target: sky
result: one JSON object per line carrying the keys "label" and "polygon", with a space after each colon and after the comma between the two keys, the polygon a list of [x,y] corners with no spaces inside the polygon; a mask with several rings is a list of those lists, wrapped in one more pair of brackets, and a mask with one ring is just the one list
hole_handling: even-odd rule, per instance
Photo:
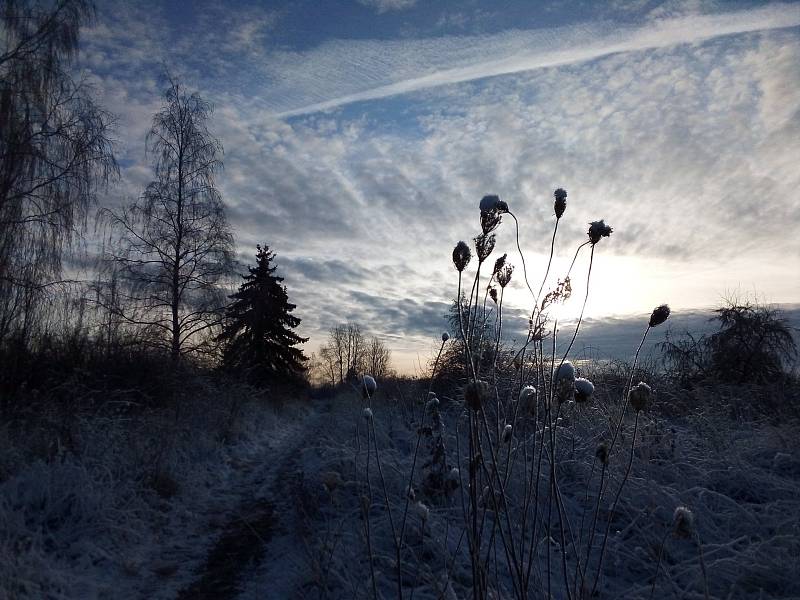
{"label": "sky", "polygon": [[[103,106],[117,116],[117,151],[122,177],[108,192],[107,204],[120,204],[138,196],[153,176],[143,143],[153,115],[162,103],[164,67],[215,105],[209,129],[224,144],[224,169],[217,178],[242,263],[252,263],[257,243],[270,245],[312,353],[332,326],[351,320],[388,343],[399,371],[414,372],[429,359],[446,324],[443,317],[456,293],[457,277],[450,258],[454,244],[479,234],[479,200],[486,194],[499,194],[520,221],[519,237],[531,284],[537,288],[544,273],[553,225],[553,189],[568,190],[568,208],[560,223],[554,263],[546,290],[562,277],[590,222],[603,217],[615,230],[595,248],[586,314],[595,332],[644,323],[652,307],[667,302],[678,317],[713,307],[732,294],[786,305],[800,302],[800,44],[800,3],[675,1],[375,0],[240,2],[99,0],[97,21],[83,32],[78,65]],[[495,256],[504,253],[517,268],[506,295],[506,307],[522,321],[509,327],[511,338],[524,329],[532,300],[523,279],[513,220],[506,217],[499,229]],[[589,254],[582,254],[573,272],[573,297],[557,314],[564,324],[576,319],[585,290]]]}

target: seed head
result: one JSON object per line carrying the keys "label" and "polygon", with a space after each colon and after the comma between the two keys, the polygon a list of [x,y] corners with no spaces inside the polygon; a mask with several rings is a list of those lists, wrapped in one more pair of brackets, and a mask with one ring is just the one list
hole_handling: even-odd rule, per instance
{"label": "seed head", "polygon": [[559,188],[555,190],[554,195],[555,200],[554,205],[554,209],[557,219],[560,219],[563,214],[564,214],[566,207],[567,192],[563,188]]}
{"label": "seed head", "polygon": [[453,489],[457,488],[460,484],[460,473],[458,468],[454,467],[449,470],[446,476],[446,480],[447,486]]}
{"label": "seed head", "polygon": [[495,245],[495,235],[484,233],[474,238],[475,245],[479,263],[483,263],[493,250]]}
{"label": "seed head", "polygon": [[654,309],[651,314],[649,322],[649,327],[655,327],[663,323],[667,320],[670,315],[671,311],[667,304],[662,304]]}
{"label": "seed head", "polygon": [[609,237],[613,230],[610,226],[606,225],[602,219],[598,221],[591,222],[589,227],[588,234],[591,243],[594,245],[598,243],[602,237]]}
{"label": "seed head", "polygon": [[505,288],[510,281],[514,268],[512,264],[506,264],[497,274],[496,279],[501,288]]}
{"label": "seed head", "polygon": [[601,464],[606,465],[608,464],[609,452],[608,444],[605,442],[601,442],[598,446],[596,450],[596,456],[601,463]]}
{"label": "seed head", "polygon": [[491,212],[497,209],[497,205],[499,201],[499,197],[496,195],[485,195],[481,200],[479,206],[481,212]]}
{"label": "seed head", "polygon": [[363,416],[365,419],[369,421],[373,419],[373,413],[371,409],[372,408],[366,407],[363,411]]}
{"label": "seed head", "polygon": [[566,402],[574,398],[575,394],[575,371],[574,367],[570,361],[566,361],[562,364],[558,366],[554,375],[554,384],[556,388],[556,392],[555,396],[558,402]]}
{"label": "seed head", "polygon": [[498,298],[497,289],[493,287],[490,286],[489,290],[489,294],[494,303],[497,304],[498,302]]}
{"label": "seed head", "polygon": [[496,211],[492,211],[488,212],[482,211],[481,214],[481,226],[483,234],[488,234],[498,227],[501,221],[501,215]]}
{"label": "seed head", "polygon": [[502,256],[496,259],[492,274],[494,275],[498,274],[505,264],[506,262],[507,255],[505,252]]}
{"label": "seed head", "polygon": [[460,240],[455,247],[452,254],[453,263],[458,271],[461,272],[466,268],[471,259],[471,253],[470,249],[466,243]]}
{"label": "seed head", "polygon": [[575,369],[570,360],[565,360],[556,370],[554,377],[554,381],[558,382],[563,379],[574,381],[575,379]]}
{"label": "seed head", "polygon": [[673,520],[673,532],[676,537],[681,538],[689,538],[692,536],[694,529],[694,516],[692,511],[688,507],[680,506],[675,509]]}
{"label": "seed head", "polygon": [[322,473],[321,474],[321,480],[323,485],[328,492],[333,492],[336,488],[344,486],[344,481],[342,478],[340,473],[336,471],[327,471]]}
{"label": "seed head", "polygon": [[511,424],[506,424],[503,430],[502,435],[502,443],[509,443],[512,437],[513,429]]}
{"label": "seed head", "polygon": [[477,380],[469,383],[466,387],[464,393],[465,401],[468,407],[472,410],[477,411],[481,410],[483,403],[489,396],[489,386],[485,381]]}
{"label": "seed head", "polygon": [[438,410],[439,405],[439,401],[437,397],[434,396],[434,397],[429,400],[428,401],[426,405],[426,409],[429,413],[435,410]]}
{"label": "seed head", "polygon": [[447,342],[449,339],[449,335],[447,332],[443,332],[441,336],[442,342]]}
{"label": "seed head", "polygon": [[521,389],[519,396],[519,402],[523,405],[528,402],[535,398],[537,391],[535,387],[530,385],[527,385]]}
{"label": "seed head", "polygon": [[628,400],[633,409],[637,412],[644,410],[649,405],[652,393],[651,387],[647,384],[643,382],[640,382],[630,390],[628,396]]}
{"label": "seed head", "polygon": [[577,378],[575,381],[575,401],[579,403],[586,402],[591,399],[594,391],[594,386],[591,381],[584,378]]}
{"label": "seed head", "polygon": [[371,397],[375,393],[377,388],[377,384],[374,378],[370,375],[364,375],[362,381],[362,396],[366,398]]}
{"label": "seed head", "polygon": [[505,201],[499,200],[496,205],[496,210],[500,213],[508,213],[509,209],[508,205]]}

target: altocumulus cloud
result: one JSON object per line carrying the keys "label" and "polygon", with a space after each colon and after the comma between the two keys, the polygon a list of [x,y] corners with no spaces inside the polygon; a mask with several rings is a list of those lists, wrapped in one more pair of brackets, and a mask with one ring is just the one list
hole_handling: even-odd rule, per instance
{"label": "altocumulus cloud", "polygon": [[[204,39],[196,28],[185,34],[170,29],[162,13],[126,7],[88,33],[83,61],[109,109],[119,114],[125,181],[118,195],[139,193],[149,177],[142,142],[158,102],[158,61],[164,58],[218,107],[212,128],[225,144],[225,170],[219,178],[242,254],[249,256],[256,242],[272,245],[313,347],[328,327],[352,317],[397,340],[397,348],[424,350],[439,333],[455,281],[447,258],[454,242],[477,233],[477,200],[485,193],[498,193],[522,219],[522,242],[537,272],[538,260],[547,250],[554,187],[568,187],[570,202],[559,253],[565,254],[585,235],[586,222],[605,217],[615,228],[614,237],[602,250],[606,266],[655,261],[671,272],[706,270],[711,256],[718,266],[677,305],[707,305],[716,301],[724,286],[754,285],[777,301],[797,297],[800,242],[786,232],[800,223],[800,176],[793,162],[800,153],[800,13],[796,5],[776,4],[753,10],[692,16],[665,14],[620,29],[607,22],[579,23],[553,31],[510,31],[489,35],[396,40],[329,40],[309,49],[274,48],[265,40],[281,24],[279,13],[253,10],[224,16],[232,36]],[[643,278],[638,282],[612,278],[592,291],[592,306],[640,312],[668,298],[630,298],[628,304],[613,304],[632,286],[667,293],[670,286],[653,274],[630,267]],[[519,268],[510,228],[502,228],[497,245]],[[516,279],[508,301],[524,315],[525,290]]]}

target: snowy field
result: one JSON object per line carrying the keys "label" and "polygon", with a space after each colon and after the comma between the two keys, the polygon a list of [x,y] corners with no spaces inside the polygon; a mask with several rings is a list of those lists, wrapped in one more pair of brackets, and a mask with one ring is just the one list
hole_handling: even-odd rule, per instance
{"label": "snowy field", "polygon": [[[100,412],[59,430],[71,435],[42,450],[32,435],[27,445],[13,444],[10,430],[2,431],[0,502],[0,597],[11,598],[373,598],[372,576],[378,597],[397,598],[396,538],[406,507],[405,495],[419,427],[432,424],[419,393],[388,384],[374,397],[369,451],[362,399],[352,392],[283,410],[270,409],[256,399],[239,402],[204,396],[177,416],[173,411],[136,418],[121,411]],[[703,389],[682,400],[662,391],[653,410],[640,416],[631,472],[613,514],[608,508],[623,476],[631,441],[632,417],[622,429],[620,452],[613,454],[606,472],[604,496],[591,534],[601,470],[593,455],[620,406],[609,394],[597,393],[591,404],[567,406],[558,427],[558,475],[563,509],[583,555],[589,538],[594,537],[592,559],[580,565],[590,579],[595,575],[597,548],[608,526],[610,533],[595,598],[704,598],[706,581],[710,598],[800,598],[800,433],[797,423],[737,414],[729,391]],[[408,507],[400,573],[406,598],[470,598],[472,576],[463,525],[462,498],[468,467],[457,453],[465,445],[466,409],[443,395],[440,406],[446,469],[459,468],[461,481],[440,494],[422,485],[432,468],[436,436],[422,435]],[[553,598],[571,598],[561,583],[564,563],[571,581],[578,570],[571,540],[563,550],[555,525],[549,534],[539,531],[528,597],[545,598],[549,579]],[[512,597],[512,587],[499,539],[488,573],[490,598]],[[500,455],[521,462],[536,433],[521,426]],[[678,505],[691,508],[696,536],[682,539],[673,535],[673,514]],[[494,512],[488,507],[487,528]]]}

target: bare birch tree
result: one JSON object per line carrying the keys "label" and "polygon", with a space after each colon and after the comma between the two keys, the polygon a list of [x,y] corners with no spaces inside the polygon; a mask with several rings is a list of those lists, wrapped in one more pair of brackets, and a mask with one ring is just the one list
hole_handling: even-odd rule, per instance
{"label": "bare birch tree", "polygon": [[365,360],[364,360],[366,372],[378,379],[383,379],[390,373],[391,352],[387,346],[377,337],[372,337],[366,345],[365,350]]}
{"label": "bare birch tree", "polygon": [[117,247],[109,257],[126,283],[122,314],[127,323],[146,328],[155,344],[168,349],[173,359],[201,348],[210,337],[207,330],[220,324],[226,297],[219,283],[233,269],[233,239],[226,220],[222,198],[215,185],[215,174],[221,167],[222,145],[206,128],[213,108],[196,93],[188,93],[177,80],[170,78],[163,108],[155,115],[147,140],[148,153],[152,156],[155,178],[147,187],[142,197],[120,212],[110,213],[110,222],[117,236]]}

